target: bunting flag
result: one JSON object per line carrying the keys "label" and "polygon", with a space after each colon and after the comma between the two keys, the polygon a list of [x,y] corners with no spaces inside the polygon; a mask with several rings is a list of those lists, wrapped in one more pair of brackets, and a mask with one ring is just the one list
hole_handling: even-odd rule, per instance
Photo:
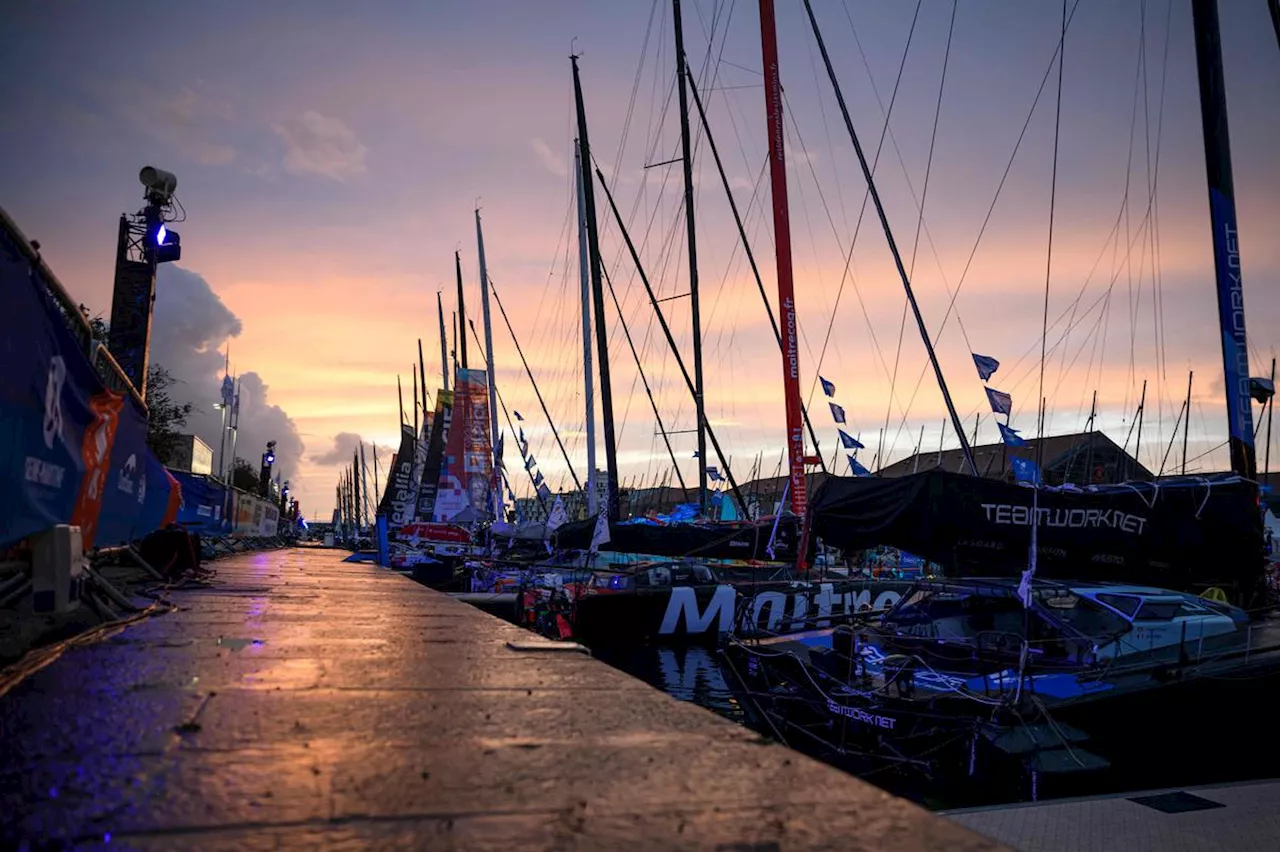
{"label": "bunting flag", "polygon": [[1007,446],[1012,447],[1023,447],[1027,446],[1027,441],[1018,434],[1018,430],[1012,428],[1004,424],[997,423],[1002,439]]}
{"label": "bunting flag", "polygon": [[829,398],[834,396],[836,389],[835,384],[820,376],[818,376],[824,393]]}
{"label": "bunting flag", "polygon": [[590,551],[594,553],[598,551],[601,545],[610,543],[610,535],[607,510],[607,501],[601,503],[602,504],[597,517],[590,545]]}
{"label": "bunting flag", "polygon": [[536,460],[534,456],[528,455],[525,462],[524,466],[526,471],[532,471],[536,464]]}
{"label": "bunting flag", "polygon": [[829,403],[829,405],[834,421],[839,424],[846,424],[845,410],[841,406],[833,402]]}
{"label": "bunting flag", "polygon": [[699,458],[699,453],[696,449],[694,452],[693,450],[692,458],[696,458],[695,459]]}
{"label": "bunting flag", "polygon": [[549,487],[544,483],[537,486],[537,493],[540,499],[545,500],[550,497],[550,492]]}
{"label": "bunting flag", "polygon": [[857,460],[855,456],[851,454],[847,456],[851,472],[856,476],[870,476],[871,472]]}
{"label": "bunting flag", "polygon": [[1014,457],[1009,459],[1016,481],[1030,483],[1037,486],[1041,484],[1041,476],[1039,468],[1033,460]]}
{"label": "bunting flag", "polygon": [[1011,415],[1012,400],[1009,394],[987,387],[985,390],[992,409],[995,414],[1003,414],[1007,416]]}
{"label": "bunting flag", "polygon": [[999,362],[994,358],[987,356],[971,353],[979,375],[982,381],[986,382],[997,370],[999,366]]}
{"label": "bunting flag", "polygon": [[540,486],[546,481],[540,471],[539,471],[534,474],[533,479],[533,484],[535,488]]}
{"label": "bunting flag", "polygon": [[567,512],[562,498],[557,496],[556,500],[550,511],[549,516],[546,522],[546,529],[549,534],[567,522]]}
{"label": "bunting flag", "polygon": [[522,422],[524,418],[522,416],[518,410],[512,412],[517,420]]}
{"label": "bunting flag", "polygon": [[706,471],[708,478],[716,482],[724,481],[724,477],[719,472],[717,467],[708,466]]}
{"label": "bunting flag", "polygon": [[859,441],[842,430],[838,430],[840,440],[844,449],[865,449],[864,445]]}

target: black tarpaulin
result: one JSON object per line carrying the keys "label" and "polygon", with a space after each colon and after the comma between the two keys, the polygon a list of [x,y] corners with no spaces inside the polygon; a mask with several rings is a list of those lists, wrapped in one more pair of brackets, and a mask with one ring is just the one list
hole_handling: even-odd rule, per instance
{"label": "black tarpaulin", "polygon": [[[773,519],[751,523],[723,524],[679,524],[661,525],[641,523],[611,523],[610,528],[610,542],[600,547],[601,551],[675,557],[714,559],[771,560],[766,550],[773,528]],[[565,524],[556,530],[552,541],[557,548],[585,550],[589,548],[596,521],[590,518]],[[774,547],[773,561],[795,561],[799,522],[795,516],[785,516],[779,521]]]}
{"label": "black tarpaulin", "polygon": [[[1263,575],[1263,532],[1255,484],[1231,475],[1137,483],[1086,490],[1041,489],[1038,498],[1038,576],[1057,579],[1101,580],[1146,584],[1172,589],[1195,589],[1216,584],[1252,588]],[[897,478],[858,477],[827,480],[811,502],[813,532],[827,544],[851,551],[889,544],[942,565],[949,576],[1015,576],[1027,567],[1034,491],[1030,488],[951,472],[935,470]]]}

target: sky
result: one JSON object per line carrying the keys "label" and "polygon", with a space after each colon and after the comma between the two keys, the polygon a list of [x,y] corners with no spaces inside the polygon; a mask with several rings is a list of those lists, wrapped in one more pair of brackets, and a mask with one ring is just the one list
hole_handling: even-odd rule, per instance
{"label": "sky", "polygon": [[[489,274],[578,475],[586,475],[576,226],[572,224],[574,112],[569,52],[578,52],[592,148],[686,360],[692,357],[690,298],[679,149],[671,7],[663,2],[329,2],[54,2],[10,8],[0,39],[0,199],[76,299],[108,316],[116,218],[141,206],[137,169],[150,163],[178,174],[183,258],[158,276],[152,353],[200,410],[191,426],[219,450],[218,388],[227,352],[246,389],[236,454],[255,460],[267,440],[279,441],[278,464],[307,516],[328,518],[340,469],[360,441],[377,444],[383,465],[398,433],[397,374],[407,399],[421,337],[433,402],[440,375],[436,290],[455,311],[453,252],[460,251],[468,313],[482,333],[474,209],[481,209]],[[1182,0],[1070,0],[1059,92],[1060,3],[965,0],[904,0],[893,4],[815,0],[814,9],[960,417],[983,443],[998,437],[970,351],[1002,361],[991,385],[1014,395],[1013,426],[1035,435],[1037,398],[1045,396],[1047,432],[1081,429],[1097,390],[1097,424],[1119,443],[1137,447],[1135,413],[1147,382],[1140,459],[1153,470],[1182,463],[1171,443],[1192,369],[1188,471],[1225,468],[1225,419],[1190,4]],[[803,390],[828,463],[837,437],[815,377],[833,380],[866,464],[957,443],[880,226],[801,3],[777,0]],[[783,444],[780,357],[702,128],[694,113],[694,199],[707,414],[739,479],[777,471]],[[1280,51],[1264,4],[1222,0],[1222,33],[1252,373],[1268,373],[1280,317],[1280,98]],[[685,47],[767,293],[777,302],[757,5],[746,0],[684,0]],[[597,191],[602,257],[684,479],[696,481],[694,412],[603,194]],[[676,480],[623,328],[610,300],[607,310],[621,479],[634,483]],[[492,320],[496,382],[553,487],[572,482],[496,304]],[[530,490],[518,463],[509,472],[519,494]]]}

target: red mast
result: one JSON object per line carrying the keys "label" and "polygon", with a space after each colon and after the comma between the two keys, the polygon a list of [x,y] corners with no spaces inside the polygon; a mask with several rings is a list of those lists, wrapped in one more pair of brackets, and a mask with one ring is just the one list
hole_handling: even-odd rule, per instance
{"label": "red mast", "polygon": [[[782,92],[779,76],[775,18],[773,0],[760,0],[759,6],[772,194],[781,334],[791,510],[803,519],[807,509],[804,448],[798,362],[798,337],[792,268],[785,158]],[[806,524],[797,564],[797,568],[804,571],[807,545],[807,528]]]}

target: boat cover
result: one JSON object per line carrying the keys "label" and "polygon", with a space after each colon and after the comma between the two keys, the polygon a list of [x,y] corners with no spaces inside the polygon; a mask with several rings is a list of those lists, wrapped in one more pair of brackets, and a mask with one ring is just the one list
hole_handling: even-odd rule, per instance
{"label": "boat cover", "polygon": [[[1220,475],[1106,486],[1041,488],[1038,497],[1038,577],[1137,583],[1178,590],[1195,590],[1218,584],[1254,588],[1263,573],[1263,530],[1256,484],[1236,476]],[[883,545],[898,547],[942,565],[949,576],[1015,576],[1028,566],[1034,488],[938,470],[894,478],[832,478],[823,483],[811,502],[813,531],[825,544],[852,551]]]}
{"label": "boat cover", "polygon": [[[690,524],[610,523],[610,541],[601,547],[601,551],[710,559],[795,561],[799,523],[798,517],[787,515],[779,521],[772,560],[766,550],[775,521],[770,518],[751,523],[715,524]],[[556,548],[585,550],[589,548],[596,519],[591,518],[565,524],[557,529],[552,537]]]}

